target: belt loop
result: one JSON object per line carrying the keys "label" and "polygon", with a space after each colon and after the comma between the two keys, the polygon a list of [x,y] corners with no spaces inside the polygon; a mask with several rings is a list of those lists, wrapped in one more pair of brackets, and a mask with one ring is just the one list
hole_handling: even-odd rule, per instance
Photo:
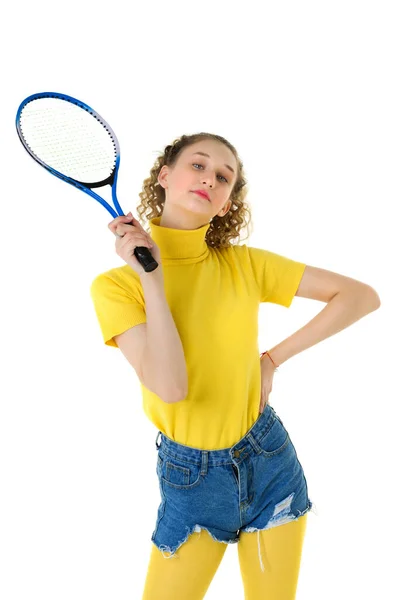
{"label": "belt loop", "polygon": [[201,453],[202,457],[201,466],[201,475],[203,475],[203,476],[207,474],[209,467],[209,453],[207,450],[203,450]]}
{"label": "belt loop", "polygon": [[157,444],[158,439],[160,434],[161,434],[161,431],[158,431],[158,432],[155,443],[157,450],[160,448],[161,444]]}

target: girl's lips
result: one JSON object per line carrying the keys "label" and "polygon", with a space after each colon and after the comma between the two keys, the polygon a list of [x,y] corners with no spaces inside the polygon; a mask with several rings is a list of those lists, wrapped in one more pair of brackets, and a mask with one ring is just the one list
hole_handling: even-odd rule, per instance
{"label": "girl's lips", "polygon": [[208,197],[204,194],[200,192],[195,191],[192,193],[195,193],[205,199],[209,201],[210,201]]}

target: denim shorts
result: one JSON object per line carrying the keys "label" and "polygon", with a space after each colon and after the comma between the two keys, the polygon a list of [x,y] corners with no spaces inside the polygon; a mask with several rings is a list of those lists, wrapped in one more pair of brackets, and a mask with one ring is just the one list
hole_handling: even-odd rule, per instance
{"label": "denim shorts", "polygon": [[[292,441],[282,421],[270,404],[266,404],[264,410],[246,434],[233,447],[216,450],[204,450],[180,444],[172,440],[159,431],[155,443],[158,452],[156,469],[161,497],[156,524],[151,540],[167,559],[176,557],[176,552],[192,533],[205,529],[217,541],[228,544],[238,543],[241,531],[248,532],[264,530],[296,520],[310,510],[316,510],[308,495],[307,482]],[[162,440],[157,444],[160,434]]]}

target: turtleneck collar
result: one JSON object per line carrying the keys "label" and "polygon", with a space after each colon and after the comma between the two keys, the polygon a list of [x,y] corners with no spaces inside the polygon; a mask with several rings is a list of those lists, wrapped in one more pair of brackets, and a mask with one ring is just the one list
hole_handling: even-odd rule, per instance
{"label": "turtleneck collar", "polygon": [[205,259],[209,252],[209,248],[205,240],[206,234],[211,224],[209,223],[197,229],[191,230],[183,230],[164,227],[160,226],[161,216],[153,218],[149,222],[150,232],[151,236],[160,249],[161,256],[163,264],[190,263],[198,262]]}

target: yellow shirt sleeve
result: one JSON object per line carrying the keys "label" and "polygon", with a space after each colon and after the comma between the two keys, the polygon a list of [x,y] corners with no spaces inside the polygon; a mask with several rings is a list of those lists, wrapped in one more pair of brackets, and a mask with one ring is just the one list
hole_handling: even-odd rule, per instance
{"label": "yellow shirt sleeve", "polygon": [[260,302],[269,302],[278,304],[286,307],[290,306],[300,284],[306,265],[305,263],[275,253],[264,249],[248,247],[248,248],[254,274],[260,289]]}
{"label": "yellow shirt sleeve", "polygon": [[98,276],[92,282],[90,292],[101,331],[103,339],[105,344],[112,347],[118,347],[113,339],[114,336],[119,334],[138,324],[146,322],[145,303],[142,290],[139,285],[132,285],[132,281],[128,286],[121,277],[113,276],[112,271]]}

